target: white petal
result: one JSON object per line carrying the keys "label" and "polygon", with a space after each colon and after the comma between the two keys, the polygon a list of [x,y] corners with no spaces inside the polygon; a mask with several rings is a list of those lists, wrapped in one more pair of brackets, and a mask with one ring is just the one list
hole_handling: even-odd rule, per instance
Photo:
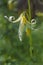
{"label": "white petal", "polygon": [[8,20],[8,16],[5,15],[4,18]]}
{"label": "white petal", "polygon": [[20,41],[22,41],[22,37],[25,30],[25,26],[23,22],[22,23],[22,19],[19,26],[19,28],[18,33]]}
{"label": "white petal", "polygon": [[14,16],[10,16],[9,19],[10,23],[11,22],[13,17],[15,20],[15,17]]}
{"label": "white petal", "polygon": [[31,24],[36,24],[36,20],[34,19],[32,19],[31,22]]}

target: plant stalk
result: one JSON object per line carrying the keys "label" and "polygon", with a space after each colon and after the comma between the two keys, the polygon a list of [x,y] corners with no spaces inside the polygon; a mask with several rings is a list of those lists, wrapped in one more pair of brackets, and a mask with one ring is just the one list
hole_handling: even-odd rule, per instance
{"label": "plant stalk", "polygon": [[[32,57],[32,41],[31,30],[31,24],[30,27],[30,33],[29,37],[30,41],[29,39],[30,47],[30,57]],[[28,0],[28,8],[29,14],[28,19],[30,23],[31,21],[31,7],[30,0]]]}

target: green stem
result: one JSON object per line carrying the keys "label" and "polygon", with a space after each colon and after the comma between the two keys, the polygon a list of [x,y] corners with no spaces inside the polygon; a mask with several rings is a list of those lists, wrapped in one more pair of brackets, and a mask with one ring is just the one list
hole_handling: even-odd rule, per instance
{"label": "green stem", "polygon": [[[31,11],[30,0],[28,0],[28,8],[29,14],[28,19],[30,23],[31,21]],[[32,41],[31,32],[29,37],[30,41],[29,40],[30,44],[30,55],[32,58]],[[30,26],[31,28],[31,25]],[[31,29],[30,28],[30,30],[31,30]]]}
{"label": "green stem", "polygon": [[30,0],[28,0],[28,8],[29,14],[28,19],[29,17],[29,22],[31,22],[31,11]]}
{"label": "green stem", "polygon": [[30,38],[29,43],[30,41],[30,56],[32,59],[32,47],[33,49],[32,44],[32,38],[30,33],[30,37],[28,38]]}

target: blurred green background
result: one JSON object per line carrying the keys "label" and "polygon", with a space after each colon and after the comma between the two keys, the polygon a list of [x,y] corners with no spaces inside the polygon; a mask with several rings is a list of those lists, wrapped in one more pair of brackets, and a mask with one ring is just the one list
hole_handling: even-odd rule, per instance
{"label": "blurred green background", "polygon": [[38,30],[31,31],[32,47],[33,47],[32,54],[32,59],[30,56],[30,46],[29,39],[24,33],[23,40],[21,43],[18,37],[18,33],[19,23],[14,24],[9,22],[9,21],[4,18],[5,15],[10,16],[15,16],[17,18],[18,17],[17,12],[12,11],[14,10],[9,10],[7,4],[8,0],[0,0],[0,65],[43,65],[43,16],[38,17],[38,18],[40,22],[40,25],[38,22],[38,27],[37,28]]}

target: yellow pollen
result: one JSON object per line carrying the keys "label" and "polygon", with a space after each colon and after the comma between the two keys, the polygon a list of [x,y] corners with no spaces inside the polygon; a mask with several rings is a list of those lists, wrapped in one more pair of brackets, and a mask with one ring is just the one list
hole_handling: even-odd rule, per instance
{"label": "yellow pollen", "polygon": [[27,20],[25,16],[22,16],[23,23],[26,24]]}

